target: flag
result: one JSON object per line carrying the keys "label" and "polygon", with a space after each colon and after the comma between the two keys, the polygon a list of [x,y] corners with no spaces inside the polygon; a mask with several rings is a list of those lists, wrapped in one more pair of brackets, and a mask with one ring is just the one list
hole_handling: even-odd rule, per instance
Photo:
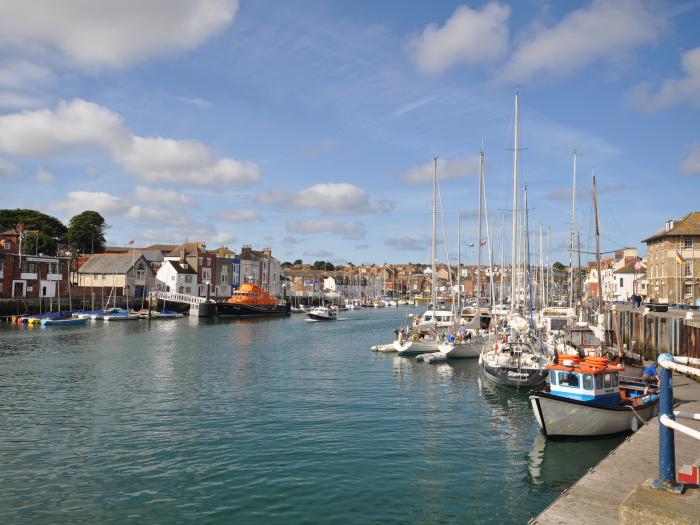
{"label": "flag", "polygon": [[129,247],[130,246],[134,244],[134,240],[129,240],[128,243]]}
{"label": "flag", "polygon": [[634,267],[635,271],[639,271],[642,269],[642,265],[640,260],[637,260],[634,265]]}
{"label": "flag", "polygon": [[677,249],[676,254],[676,256],[675,256],[677,263],[681,264],[685,263],[685,259],[681,256],[680,252]]}
{"label": "flag", "polygon": [[484,241],[480,243],[481,248],[482,247],[487,245],[487,243],[488,242]]}

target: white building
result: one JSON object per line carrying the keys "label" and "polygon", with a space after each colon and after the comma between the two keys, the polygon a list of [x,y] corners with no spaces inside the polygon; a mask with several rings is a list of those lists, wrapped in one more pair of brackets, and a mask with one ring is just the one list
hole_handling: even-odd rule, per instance
{"label": "white building", "polygon": [[188,294],[196,294],[198,291],[197,272],[186,263],[172,260],[166,260],[160,267],[156,275],[156,279],[161,291]]}

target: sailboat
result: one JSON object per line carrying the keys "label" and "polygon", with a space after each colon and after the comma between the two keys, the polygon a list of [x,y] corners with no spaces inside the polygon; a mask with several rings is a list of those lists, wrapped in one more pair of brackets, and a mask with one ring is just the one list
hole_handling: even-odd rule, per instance
{"label": "sailboat", "polygon": [[[448,358],[478,358],[489,343],[488,336],[484,337],[482,333],[482,314],[480,302],[481,297],[481,281],[480,277],[482,234],[482,205],[483,201],[484,153],[482,149],[480,156],[479,201],[477,267],[476,277],[477,281],[477,298],[476,309],[470,320],[466,321],[459,317],[453,325],[452,329],[455,333],[448,334],[448,338],[437,345],[441,354]],[[457,288],[458,308],[461,307],[459,299],[461,295],[460,282],[461,281],[459,255],[458,256],[458,283]],[[461,221],[458,221],[458,253],[461,246],[460,225]]]}
{"label": "sailboat", "polygon": [[[512,238],[511,289],[509,323],[509,335],[495,344],[493,349],[480,355],[479,360],[482,371],[486,378],[495,383],[510,386],[524,387],[536,386],[544,382],[548,373],[546,368],[547,360],[544,354],[528,336],[529,326],[528,322],[516,312],[516,305],[519,292],[516,288],[517,267],[518,197],[519,120],[519,105],[518,92],[515,97],[514,144],[514,169]],[[525,200],[525,209],[527,205]]]}
{"label": "sailboat", "polygon": [[437,230],[437,157],[433,157],[433,186],[432,219],[431,254],[431,303],[427,309],[420,318],[415,319],[413,326],[406,331],[399,330],[397,339],[393,343],[394,347],[400,355],[416,355],[438,351],[439,329],[451,326],[453,314],[450,310],[438,310],[437,283],[437,246],[436,242]]}

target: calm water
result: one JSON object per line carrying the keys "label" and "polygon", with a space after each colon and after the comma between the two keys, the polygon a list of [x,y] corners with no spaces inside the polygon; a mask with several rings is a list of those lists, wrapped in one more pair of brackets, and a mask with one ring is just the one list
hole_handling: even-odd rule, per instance
{"label": "calm water", "polygon": [[482,382],[475,359],[432,365],[368,350],[372,344],[386,342],[409,308],[344,312],[336,323],[311,323],[298,316],[282,320],[228,322],[185,318],[175,321],[104,323],[70,329],[31,329],[0,326],[0,523],[169,523],[310,524],[525,523],[620,441],[546,442],[538,432],[525,395]]}

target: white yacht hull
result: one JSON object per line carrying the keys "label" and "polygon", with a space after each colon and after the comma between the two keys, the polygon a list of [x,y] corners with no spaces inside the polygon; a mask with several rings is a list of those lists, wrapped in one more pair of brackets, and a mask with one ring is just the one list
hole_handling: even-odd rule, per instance
{"label": "white yacht hull", "polygon": [[419,355],[417,354],[436,352],[438,351],[438,343],[433,339],[428,340],[423,340],[415,341],[407,340],[400,343],[398,340],[394,341],[393,345],[396,351],[402,356]]}
{"label": "white yacht hull", "polygon": [[478,358],[481,353],[485,343],[474,341],[476,342],[458,343],[442,343],[438,344],[438,350],[448,358]]}

